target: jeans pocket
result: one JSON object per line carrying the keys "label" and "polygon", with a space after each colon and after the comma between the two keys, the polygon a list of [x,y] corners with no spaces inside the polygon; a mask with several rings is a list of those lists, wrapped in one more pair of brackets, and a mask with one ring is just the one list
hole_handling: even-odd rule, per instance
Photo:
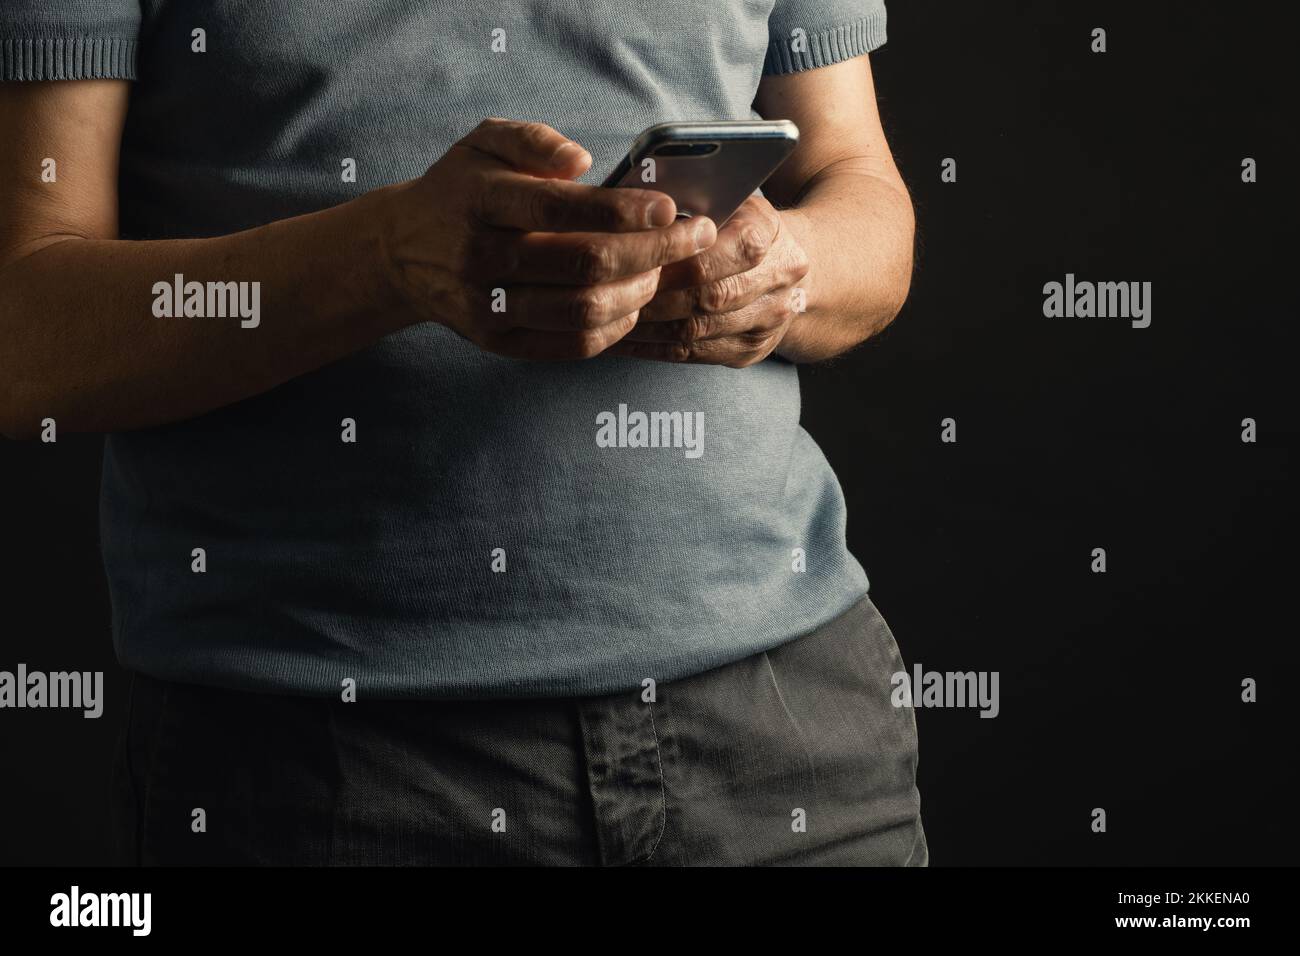
{"label": "jeans pocket", "polygon": [[893,732],[888,738],[892,743],[897,768],[896,785],[900,791],[907,790],[909,803],[914,807],[914,825],[910,850],[902,866],[929,866],[928,847],[920,813],[921,797],[917,781],[919,761],[919,735],[911,695],[903,689],[910,686],[907,668],[897,641],[886,620],[872,601],[868,597],[865,601],[865,637],[870,662],[886,675],[889,682],[889,708],[892,713]]}
{"label": "jeans pocket", "polygon": [[882,614],[870,598],[866,598],[860,607],[863,613],[861,622],[862,668],[863,680],[873,702],[880,705],[880,713],[885,720],[892,715],[896,727],[902,727],[898,746],[911,752],[914,769],[918,744],[918,737],[914,710],[910,695],[904,691],[909,680],[906,665],[896,638]]}

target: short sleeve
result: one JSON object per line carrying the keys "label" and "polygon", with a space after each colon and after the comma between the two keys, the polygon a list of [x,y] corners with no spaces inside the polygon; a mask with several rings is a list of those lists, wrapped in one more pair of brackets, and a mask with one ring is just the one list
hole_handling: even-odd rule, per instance
{"label": "short sleeve", "polygon": [[136,79],[137,45],[141,17],[140,0],[0,0],[0,81],[27,80]]}
{"label": "short sleeve", "polygon": [[770,41],[763,69],[764,75],[788,74],[830,65],[874,51],[886,42],[886,12],[884,0],[776,0],[768,21]]}

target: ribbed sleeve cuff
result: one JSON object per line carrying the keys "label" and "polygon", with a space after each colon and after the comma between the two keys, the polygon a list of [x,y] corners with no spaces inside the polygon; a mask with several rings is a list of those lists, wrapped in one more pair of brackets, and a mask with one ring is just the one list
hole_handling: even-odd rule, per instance
{"label": "ribbed sleeve cuff", "polygon": [[136,80],[138,40],[132,38],[107,37],[0,37],[0,81],[31,80],[119,79]]}
{"label": "ribbed sleeve cuff", "polygon": [[820,32],[807,35],[806,49],[794,53],[794,37],[788,36],[772,41],[769,46],[763,69],[764,75],[783,75],[830,65],[871,52],[886,43],[886,15],[881,12]]}

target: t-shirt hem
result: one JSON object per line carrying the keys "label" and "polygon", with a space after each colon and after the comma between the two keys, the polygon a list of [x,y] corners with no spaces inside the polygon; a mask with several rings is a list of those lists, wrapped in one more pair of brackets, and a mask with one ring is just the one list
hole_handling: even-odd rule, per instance
{"label": "t-shirt hem", "polygon": [[793,37],[783,37],[774,40],[769,44],[763,68],[763,75],[785,75],[831,65],[872,52],[886,43],[886,13],[882,11],[819,32],[807,34],[805,48],[795,53]]}
{"label": "t-shirt hem", "polygon": [[137,79],[138,39],[107,36],[78,36],[56,37],[10,36],[0,38],[0,81],[38,81],[92,79]]}
{"label": "t-shirt hem", "polygon": [[[638,688],[646,676],[664,684],[691,677],[803,638],[848,613],[869,594],[869,581],[858,565],[839,586],[816,589],[816,598],[775,633],[744,625],[725,633],[702,627],[691,630],[695,635],[710,634],[709,642],[689,648],[652,649],[644,633],[593,625],[563,628],[564,640],[551,644],[492,634],[490,626],[477,634],[465,628],[429,633],[422,642],[355,652],[298,653],[282,651],[272,634],[252,633],[231,623],[169,629],[171,636],[184,631],[185,641],[114,634],[116,655],[121,667],[156,679],[240,691],[298,697],[338,697],[343,676],[355,679],[358,697],[381,700],[493,700],[605,696]],[[602,657],[591,652],[602,645],[619,649]],[[642,654],[626,652],[630,648],[643,648]]]}

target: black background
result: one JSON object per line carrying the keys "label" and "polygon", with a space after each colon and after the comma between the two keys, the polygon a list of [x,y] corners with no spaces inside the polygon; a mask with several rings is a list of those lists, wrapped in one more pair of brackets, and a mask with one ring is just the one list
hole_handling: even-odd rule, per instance
{"label": "black background", "polygon": [[[1264,864],[1293,862],[1300,845],[1295,808],[1295,623],[1290,602],[1296,517],[1294,188],[1294,70],[1276,5],[1171,3],[913,3],[891,4],[888,45],[872,56],[886,129],[918,209],[920,256],[911,299],[894,326],[856,353],[804,373],[804,423],[835,465],[849,502],[849,538],[910,666],[1001,672],[1001,715],[989,721],[973,710],[919,710],[921,790],[932,864]],[[57,444],[0,442],[4,502],[0,669],[105,670],[107,713],[97,722],[72,711],[0,711],[0,864],[95,864],[108,861],[107,769],[124,710],[126,679],[112,656],[107,595],[98,550],[99,438],[61,435]],[[1125,319],[1045,319],[1041,286],[1070,272],[1080,279],[1153,282],[1151,327],[1133,330]],[[1242,678],[1259,681],[1259,703],[1240,702]],[[1090,53],[1092,28],[1107,29],[1108,52]],[[1260,423],[1256,445],[1239,440],[1244,417]],[[942,418],[957,420],[957,444],[940,443]],[[957,159],[957,183],[939,181],[942,158]],[[1092,808],[1107,809],[1108,833],[1090,831]],[[1106,548],[1108,573],[1091,573],[1092,548]],[[1257,159],[1259,182],[1241,182],[1241,160]]]}

